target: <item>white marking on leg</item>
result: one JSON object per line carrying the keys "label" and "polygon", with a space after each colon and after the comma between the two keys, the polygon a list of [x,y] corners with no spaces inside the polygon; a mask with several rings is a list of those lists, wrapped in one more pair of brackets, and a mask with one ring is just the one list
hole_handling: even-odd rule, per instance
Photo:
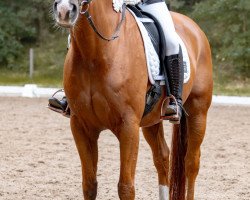
{"label": "white marking on leg", "polygon": [[163,185],[159,185],[159,200],[169,200],[169,188],[168,187]]}

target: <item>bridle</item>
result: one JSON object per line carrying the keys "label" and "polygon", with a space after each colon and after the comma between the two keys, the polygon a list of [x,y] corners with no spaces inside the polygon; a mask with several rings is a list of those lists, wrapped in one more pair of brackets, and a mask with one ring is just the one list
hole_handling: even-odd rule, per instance
{"label": "bridle", "polygon": [[113,33],[111,37],[107,38],[109,37],[102,36],[104,35],[100,33],[96,27],[88,10],[89,10],[90,4],[93,1],[91,0],[83,0],[79,2],[80,4],[80,14],[84,15],[88,21],[90,25],[93,29],[96,34],[101,38],[104,40],[109,41],[115,40],[115,39],[119,37],[119,35],[120,29],[122,24],[125,19],[125,15],[126,5],[125,3],[122,5],[121,20],[118,24],[116,28],[114,33]]}

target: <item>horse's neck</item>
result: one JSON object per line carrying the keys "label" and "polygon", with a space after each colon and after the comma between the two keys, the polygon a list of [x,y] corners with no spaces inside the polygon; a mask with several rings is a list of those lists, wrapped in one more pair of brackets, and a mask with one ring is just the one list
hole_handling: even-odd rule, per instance
{"label": "horse's neck", "polygon": [[[72,31],[73,39],[75,43],[75,49],[76,47],[80,51],[83,56],[88,55],[88,58],[90,58],[91,54],[96,55],[96,51],[101,50],[104,41],[96,34],[84,15],[81,15],[76,25],[73,29]],[[112,35],[115,28],[114,28],[118,22],[119,20],[119,14],[115,14],[112,5],[112,1],[110,0],[96,0],[91,3],[89,8],[89,12],[95,25],[100,33],[108,37]]]}

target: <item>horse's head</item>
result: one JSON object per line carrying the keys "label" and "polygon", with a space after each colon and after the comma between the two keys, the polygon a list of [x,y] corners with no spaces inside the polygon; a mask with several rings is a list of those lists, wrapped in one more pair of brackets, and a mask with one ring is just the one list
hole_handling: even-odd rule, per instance
{"label": "horse's head", "polygon": [[80,0],[56,0],[54,1],[53,10],[55,19],[58,25],[62,26],[63,27],[69,28],[73,26],[77,20],[79,13],[80,8],[79,1]]}

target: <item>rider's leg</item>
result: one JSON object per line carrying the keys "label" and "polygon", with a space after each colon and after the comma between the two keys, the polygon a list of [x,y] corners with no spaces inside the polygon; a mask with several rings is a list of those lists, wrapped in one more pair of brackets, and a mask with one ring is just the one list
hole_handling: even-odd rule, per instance
{"label": "rider's leg", "polygon": [[[52,110],[60,113],[64,113],[62,114],[68,117],[70,116],[70,108],[69,110],[67,99],[65,95],[61,100],[60,100],[53,96],[54,97],[52,97],[48,99],[49,103],[48,107]],[[69,33],[68,37],[68,41],[67,50],[70,48],[71,40],[71,36]]]}
{"label": "rider's leg", "polygon": [[168,75],[169,80],[170,78],[170,88],[172,95],[174,95],[177,101],[178,105],[178,114],[177,111],[177,107],[172,100],[167,109],[166,116],[170,115],[174,117],[170,121],[178,123],[181,116],[182,106],[182,98],[181,98],[183,83],[183,69],[181,57],[181,53],[178,40],[178,36],[175,30],[174,24],[172,18],[168,9],[164,1],[162,0],[145,0],[143,4],[140,6],[142,10],[151,14],[158,20],[162,27],[165,36],[165,40],[167,44],[166,55],[166,59],[165,59]]}

